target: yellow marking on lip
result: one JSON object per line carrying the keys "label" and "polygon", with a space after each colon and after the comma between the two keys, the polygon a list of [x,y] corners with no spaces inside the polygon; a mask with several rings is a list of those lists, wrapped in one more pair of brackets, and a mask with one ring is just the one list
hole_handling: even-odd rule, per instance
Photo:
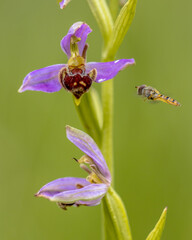
{"label": "yellow marking on lip", "polygon": [[85,87],[86,87],[86,83],[82,81],[78,82]]}
{"label": "yellow marking on lip", "polygon": [[72,85],[76,86],[77,84],[77,82],[73,82],[75,83]]}

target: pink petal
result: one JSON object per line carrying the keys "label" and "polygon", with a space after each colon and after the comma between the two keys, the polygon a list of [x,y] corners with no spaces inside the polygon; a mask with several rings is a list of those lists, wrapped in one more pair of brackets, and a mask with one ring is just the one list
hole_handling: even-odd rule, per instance
{"label": "pink petal", "polygon": [[119,60],[118,60],[110,62],[88,62],[86,65],[86,71],[87,73],[94,68],[98,69],[97,70],[97,76],[95,82],[99,83],[113,78],[117,75],[119,71],[123,70],[125,68],[130,65],[132,65],[136,62],[135,61],[134,59],[121,59]]}
{"label": "pink petal", "polygon": [[67,65],[61,64],[56,64],[58,65],[54,65],[50,66],[37,70],[31,72],[25,77],[22,85],[19,90],[19,92],[23,92],[27,90],[39,91],[48,92],[54,92],[59,91],[62,87],[58,79],[58,74],[61,68],[62,68]]}
{"label": "pink petal", "polygon": [[61,41],[61,47],[64,52],[65,52],[69,59],[71,57],[70,46],[71,37],[74,36],[78,37],[76,38],[81,38],[81,39],[78,43],[80,57],[82,54],[83,50],[85,46],[86,41],[88,34],[92,31],[90,27],[85,23],[81,22],[76,22],[76,23],[72,25],[67,34]]}

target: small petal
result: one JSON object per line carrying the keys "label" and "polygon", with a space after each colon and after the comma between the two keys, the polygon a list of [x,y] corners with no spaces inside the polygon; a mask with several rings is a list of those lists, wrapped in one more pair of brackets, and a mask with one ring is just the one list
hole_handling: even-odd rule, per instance
{"label": "small petal", "polygon": [[54,92],[59,91],[62,87],[58,79],[58,74],[61,68],[62,68],[67,65],[61,64],[56,64],[58,65],[54,65],[50,66],[31,72],[25,77],[22,85],[20,89],[19,88],[19,92],[23,92],[27,90],[39,91],[48,92]]}
{"label": "small petal", "polygon": [[125,68],[130,65],[134,64],[135,62],[135,60],[133,59],[122,59],[118,60],[110,62],[90,62],[86,64],[86,73],[90,72],[93,68],[97,69],[97,76],[95,82],[99,82],[98,83],[114,78],[117,74],[117,73]]}
{"label": "small petal", "polygon": [[35,196],[40,197],[48,198],[49,199],[55,195],[65,191],[73,190],[85,187],[86,186],[91,184],[85,179],[83,178],[65,177],[67,178],[63,178],[57,179],[49,183],[42,187],[39,191]]}
{"label": "small petal", "polygon": [[[91,184],[89,185],[79,189],[66,191],[57,194],[50,198],[51,201],[60,202],[68,204],[74,203],[78,204],[82,203],[86,205],[86,201],[89,206],[93,200],[94,202],[94,206],[96,200],[100,200],[106,193],[108,188],[106,184]],[[81,201],[83,202],[80,202]]]}
{"label": "small petal", "polygon": [[67,138],[73,143],[80,149],[90,157],[91,157],[96,165],[99,169],[103,176],[110,182],[111,182],[111,176],[109,170],[102,154],[98,147],[92,138],[87,134],[82,131],[79,130],[69,126],[66,126],[66,128]]}
{"label": "small petal", "polygon": [[62,9],[65,8],[70,1],[71,0],[64,0],[59,3],[60,5],[61,10]]}
{"label": "small petal", "polygon": [[72,25],[67,34],[61,41],[61,47],[64,52],[65,52],[69,59],[71,56],[70,45],[71,37],[73,36],[77,36],[75,37],[82,39],[77,43],[79,48],[79,53],[81,57],[85,46],[87,37],[90,32],[92,31],[90,27],[85,23],[81,22],[76,22],[76,23]]}

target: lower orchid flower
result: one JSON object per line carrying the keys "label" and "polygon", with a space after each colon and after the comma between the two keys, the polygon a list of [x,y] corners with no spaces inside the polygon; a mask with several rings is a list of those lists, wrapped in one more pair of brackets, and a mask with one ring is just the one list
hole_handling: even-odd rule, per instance
{"label": "lower orchid flower", "polygon": [[41,188],[35,196],[47,198],[51,201],[56,202],[61,208],[66,209],[67,206],[78,206],[82,205],[89,206],[94,206],[99,204],[106,193],[111,183],[111,175],[108,168],[103,156],[97,145],[91,137],[85,133],[77,129],[67,126],[66,128],[67,138],[73,143],[81,150],[86,154],[78,160],[74,159],[81,165],[79,166],[89,174],[87,178],[80,178],[70,177],[60,178],[53,181],[47,184]]}
{"label": "lower orchid flower", "polygon": [[79,99],[84,93],[88,91],[92,84],[92,82],[100,83],[107,80],[111,79],[116,76],[118,72],[122,70],[128,66],[135,63],[134,59],[122,59],[110,62],[90,62],[86,63],[86,53],[88,46],[86,43],[87,35],[92,31],[90,27],[85,23],[81,22],[77,22],[71,26],[68,33],[61,41],[61,47],[64,52],[68,58],[68,64],[59,64],[50,66],[31,72],[25,77],[22,85],[19,90],[19,92],[23,92],[27,90],[39,91],[48,92],[54,92],[59,91],[62,87],[71,92],[75,97],[75,99]]}

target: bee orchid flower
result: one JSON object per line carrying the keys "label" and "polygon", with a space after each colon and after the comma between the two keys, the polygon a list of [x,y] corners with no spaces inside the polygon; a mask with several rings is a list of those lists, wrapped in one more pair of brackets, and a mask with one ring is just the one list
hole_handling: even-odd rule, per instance
{"label": "bee orchid flower", "polygon": [[77,22],[71,26],[68,33],[61,41],[61,47],[64,52],[68,58],[68,64],[58,64],[50,66],[37,70],[31,72],[25,77],[22,85],[18,92],[23,92],[27,90],[39,91],[48,92],[54,92],[59,91],[62,87],[69,91],[78,99],[91,87],[93,81],[99,83],[111,79],[116,76],[117,73],[122,70],[126,67],[135,63],[134,59],[122,59],[110,62],[90,62],[86,63],[86,53],[88,46],[86,42],[88,34],[92,31],[90,27],[85,23],[81,22]]}
{"label": "bee orchid flower", "polygon": [[47,184],[41,188],[35,196],[47,198],[51,201],[56,202],[61,208],[65,209],[69,206],[78,206],[82,205],[89,206],[93,206],[98,205],[106,193],[111,183],[111,175],[108,168],[103,156],[101,152],[94,141],[90,136],[83,132],[77,129],[67,126],[66,128],[67,138],[81,150],[86,154],[78,160],[74,159],[81,165],[79,166],[89,174],[87,178],[80,178],[70,177],[60,178],[53,181]]}

